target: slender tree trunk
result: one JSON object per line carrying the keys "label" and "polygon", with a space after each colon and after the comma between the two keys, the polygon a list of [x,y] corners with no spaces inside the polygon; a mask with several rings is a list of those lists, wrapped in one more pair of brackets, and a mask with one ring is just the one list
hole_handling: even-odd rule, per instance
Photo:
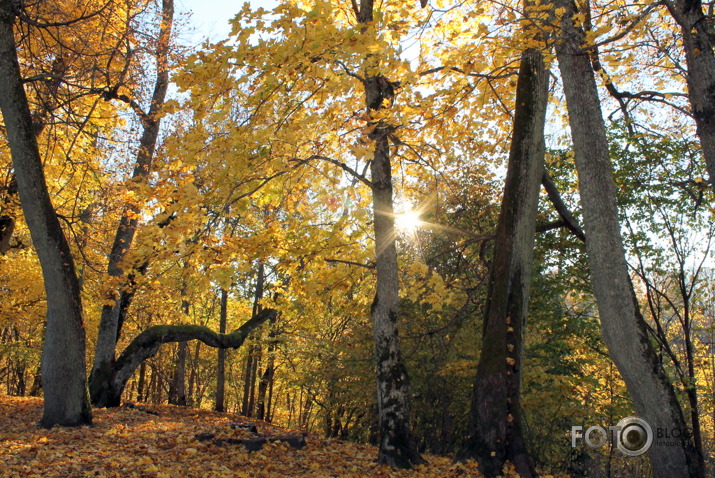
{"label": "slender tree trunk", "polygon": [[12,174],[7,183],[0,190],[4,192],[0,206],[0,255],[4,254],[9,251],[11,239],[14,231],[16,221],[15,217],[19,207],[17,186],[17,182],[14,174]]}
{"label": "slender tree trunk", "polygon": [[[651,345],[647,327],[638,307],[634,290],[629,276],[621,234],[616,201],[616,194],[604,125],[596,83],[588,55],[583,53],[584,33],[573,24],[573,4],[562,0],[556,5],[565,8],[566,12],[562,21],[562,37],[556,47],[567,104],[577,166],[592,284],[598,307],[604,340],[625,382],[639,416],[647,421],[653,428],[685,430],[686,424],[682,411],[673,389]],[[655,439],[649,453],[655,478],[681,476],[702,477],[704,472],[698,463],[697,451],[687,439],[682,446],[661,446]]]}
{"label": "slender tree trunk", "polygon": [[146,401],[145,397],[146,377],[146,363],[142,362],[139,368],[139,376],[137,390],[137,401],[140,402]]}
{"label": "slender tree trunk", "polygon": [[528,308],[539,189],[543,173],[544,157],[544,126],[548,95],[548,74],[541,51],[529,49],[522,54],[517,86],[515,114],[507,174],[497,231],[484,324],[482,346],[470,413],[471,423],[467,438],[458,456],[459,459],[475,458],[485,476],[499,476],[506,460],[512,461],[521,477],[534,477],[534,470],[527,451],[523,435],[520,397],[524,347],[523,336]]}
{"label": "slender tree trunk", "polygon": [[[215,405],[214,407],[215,411],[221,412],[225,411],[225,373],[226,349],[219,349],[218,352],[217,375],[217,383]],[[226,332],[227,320],[227,313],[228,291],[222,288],[221,291],[220,314],[219,332],[223,334]]]}
{"label": "slender tree trunk", "polygon": [[13,29],[15,18],[10,0],[0,0],[0,107],[4,120],[22,207],[42,268],[47,300],[47,319],[42,358],[42,371],[45,402],[41,425],[48,428],[54,425],[71,426],[91,423],[92,417],[86,387],[85,334],[79,284],[70,248],[50,200],[29,107],[22,81]]}
{"label": "slender tree trunk", "polygon": [[266,420],[267,405],[267,394],[269,389],[273,383],[274,371],[275,339],[275,335],[272,331],[269,335],[269,343],[267,347],[267,352],[266,367],[261,377],[258,388],[258,395],[256,407],[256,417],[260,420]]}
{"label": "slender tree trunk", "polygon": [[187,406],[185,381],[186,373],[186,360],[188,353],[188,345],[186,341],[183,341],[178,344],[177,357],[177,361],[170,386],[169,397],[168,403],[170,404],[182,406]]}
{"label": "slender tree trunk", "polygon": [[248,414],[245,416],[256,417],[256,388],[258,381],[258,372],[261,366],[262,352],[262,348],[261,344],[254,344],[254,355],[250,372],[250,381],[247,410]]}
{"label": "slender tree trunk", "polygon": [[[249,417],[254,416],[255,388],[261,353],[261,344],[256,342],[250,346],[246,362],[244,382],[244,392],[242,404],[242,415]],[[253,311],[254,317],[261,312],[262,307],[260,303],[263,297],[264,291],[265,272],[263,263],[259,263],[257,273],[254,296]]]}
{"label": "slender tree trunk", "polygon": [[[393,128],[384,120],[368,121],[371,129],[368,139],[374,141],[373,158],[371,165],[371,178],[376,269],[376,292],[371,308],[375,348],[379,439],[378,463],[388,465],[394,468],[410,468],[415,464],[424,463],[410,431],[410,388],[407,370],[402,360],[397,329],[399,298],[398,265],[395,235],[392,176],[390,156],[390,137]],[[379,72],[377,56],[370,54],[365,57],[363,68],[365,75],[361,80],[364,88],[367,114],[371,116],[393,102],[397,86]],[[367,26],[374,21],[374,0],[369,0],[353,1],[353,9],[358,22],[365,27],[361,30],[364,34],[368,32]]]}
{"label": "slender tree trunk", "polygon": [[[174,0],[162,0],[162,16],[158,42],[155,54],[156,59],[157,75],[149,111],[141,116],[143,130],[132,178],[135,184],[147,183],[150,174],[160,128],[161,118],[159,114],[164,103],[169,82],[169,65],[168,60],[174,11]],[[93,367],[89,385],[92,402],[97,406],[106,406],[106,394],[112,378],[117,342],[120,331],[120,316],[131,300],[124,302],[126,291],[121,288],[110,292],[115,298],[113,304],[104,306],[101,315]],[[108,276],[119,278],[124,274],[121,264],[132,245],[136,230],[140,209],[139,204],[128,204],[120,220],[109,257]]]}
{"label": "slender tree trunk", "polygon": [[253,375],[255,356],[254,358],[256,345],[255,344],[251,344],[248,351],[246,361],[244,377],[243,396],[241,414],[247,417],[251,417],[251,411],[249,407],[250,403],[251,387],[253,380]]}
{"label": "slender tree trunk", "polygon": [[[375,144],[371,173],[377,279],[376,293],[371,309],[372,316],[377,370],[378,410],[380,429],[380,437],[378,462],[396,468],[408,468],[423,461],[418,452],[409,429],[410,403],[409,380],[407,371],[402,360],[397,329],[399,299],[398,266],[395,234],[392,180],[388,134],[389,126],[376,123],[372,134]],[[379,76],[365,79],[367,105],[381,105],[384,99],[392,100],[392,86],[386,78]]]}
{"label": "slender tree trunk", "polygon": [[266,404],[266,410],[264,420],[269,423],[272,422],[273,414],[274,387],[275,381],[274,379],[275,375],[275,366],[273,372],[269,386],[267,399]]}
{"label": "slender tree trunk", "polygon": [[189,363],[188,385],[187,396],[187,405],[195,408],[199,408],[196,403],[196,399],[198,395],[198,382],[197,384],[198,377],[199,357],[200,353],[201,343],[197,341],[195,345],[194,352]]}
{"label": "slender tree trunk", "polygon": [[715,54],[713,50],[713,29],[712,19],[704,14],[701,0],[674,0],[665,2],[671,14],[681,28],[683,44],[687,66],[687,82],[689,98],[704,156],[711,186],[715,190]]}

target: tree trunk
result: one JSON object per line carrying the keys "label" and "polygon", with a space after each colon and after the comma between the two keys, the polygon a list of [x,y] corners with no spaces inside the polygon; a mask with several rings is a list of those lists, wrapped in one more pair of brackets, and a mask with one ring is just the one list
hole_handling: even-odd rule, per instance
{"label": "tree trunk", "polygon": [[253,375],[255,357],[254,357],[256,345],[255,344],[251,344],[248,350],[246,361],[244,376],[243,395],[241,414],[247,417],[251,417],[251,410],[249,409],[251,389],[252,389]]}
{"label": "tree trunk", "polygon": [[[225,371],[226,349],[219,349],[218,352],[217,375],[217,381],[216,396],[214,410],[220,412],[225,411]],[[227,311],[228,291],[222,288],[221,291],[220,314],[219,333],[224,334],[226,330],[227,322]]]}
{"label": "tree trunk", "polygon": [[170,386],[168,403],[174,405],[187,406],[185,381],[186,371],[186,360],[188,348],[188,344],[185,340],[178,343],[177,360]]}
{"label": "tree trunk", "polygon": [[10,176],[6,185],[1,188],[5,190],[0,205],[0,255],[4,254],[9,251],[11,239],[15,228],[15,218],[19,203],[17,199],[18,194],[17,187],[17,182],[14,174]]}
{"label": "tree trunk", "polygon": [[[375,125],[371,135],[375,143],[371,172],[377,280],[375,297],[371,309],[373,325],[377,371],[377,393],[380,436],[378,462],[396,468],[409,468],[424,461],[420,456],[411,435],[409,427],[410,403],[409,378],[401,357],[397,327],[399,299],[398,266],[395,234],[392,181],[389,144],[389,127],[381,122]],[[383,100],[391,100],[394,94],[392,85],[384,76],[368,77],[365,82],[366,101],[371,114],[373,110],[372,105],[382,109]]]}
{"label": "tree trunk", "polygon": [[267,420],[267,408],[269,405],[267,402],[267,396],[269,388],[272,387],[274,377],[275,367],[274,359],[275,353],[275,334],[272,330],[269,336],[269,343],[267,347],[267,352],[266,367],[261,377],[258,388],[258,395],[256,405],[256,418],[260,420]]}
{"label": "tree trunk", "polygon": [[[169,67],[168,60],[174,11],[174,0],[162,0],[162,16],[158,42],[155,54],[157,75],[153,93],[148,113],[142,115],[141,120],[143,129],[132,177],[134,184],[146,183],[149,177],[159,133],[161,118],[159,114],[164,103],[169,81]],[[116,345],[120,331],[120,317],[123,308],[128,307],[129,303],[123,303],[125,291],[121,288],[111,292],[115,299],[112,305],[103,306],[101,314],[93,367],[89,384],[92,402],[100,406],[112,376],[116,350]],[[109,277],[122,277],[124,272],[120,266],[132,244],[137,227],[137,219],[140,215],[140,208],[138,204],[127,204],[120,220],[109,257],[108,272]]]}
{"label": "tree trunk", "polygon": [[[246,361],[244,380],[244,389],[241,414],[247,417],[252,417],[254,414],[255,390],[258,368],[260,362],[261,350],[261,345],[258,343],[253,343],[250,348]],[[262,300],[264,292],[264,264],[259,262],[258,266],[254,296],[253,311],[254,316],[261,312],[262,307],[260,301]]]}
{"label": "tree trunk", "polygon": [[[372,130],[367,137],[374,142],[374,155],[371,165],[371,178],[376,266],[376,292],[371,308],[375,345],[379,439],[378,463],[388,465],[394,468],[410,468],[415,464],[424,463],[410,432],[410,390],[408,374],[401,357],[397,327],[399,299],[398,265],[395,235],[392,177],[390,155],[390,140],[391,126],[383,120],[367,121]],[[364,87],[367,114],[371,116],[392,103],[398,84],[392,82],[377,71],[378,60],[374,54],[367,54],[364,63],[365,78],[361,79]],[[363,33],[368,31],[366,26],[374,21],[374,0],[361,0],[359,6],[353,1],[353,8],[358,22],[364,26]]]}
{"label": "tree trunk", "polygon": [[145,395],[146,381],[146,362],[142,362],[139,368],[139,376],[137,388],[137,398],[136,398],[138,402],[142,402],[146,401]]}
{"label": "tree trunk", "polygon": [[681,29],[682,37],[687,66],[687,82],[689,98],[704,156],[711,186],[715,190],[715,55],[713,51],[711,19],[703,13],[703,7],[700,0],[677,0],[664,2]]}
{"label": "tree trunk", "polygon": [[[686,424],[682,411],[673,389],[651,345],[647,327],[638,307],[634,290],[629,276],[621,234],[616,201],[616,195],[605,130],[595,78],[588,55],[583,53],[584,32],[573,25],[573,4],[561,0],[557,6],[567,9],[562,22],[563,35],[556,47],[557,55],[567,103],[578,173],[592,284],[598,307],[604,340],[625,382],[639,416],[647,421],[653,428],[685,430]],[[690,476],[695,477],[703,476],[694,447],[685,439],[682,446],[660,446],[655,439],[650,454],[654,477]]]}
{"label": "tree trunk", "polygon": [[86,388],[85,355],[85,334],[79,285],[70,248],[50,200],[31,116],[18,61],[13,29],[15,18],[10,0],[0,0],[0,107],[4,120],[23,211],[42,268],[47,300],[47,318],[41,370],[45,401],[41,425],[48,428],[54,425],[71,426],[91,423],[92,416]]}
{"label": "tree trunk", "polygon": [[523,361],[523,335],[527,316],[535,234],[537,206],[544,162],[544,126],[548,95],[548,74],[541,51],[529,49],[522,54],[517,86],[515,114],[507,174],[496,236],[483,331],[482,347],[472,399],[468,437],[457,458],[461,460],[475,458],[485,476],[499,476],[506,460],[512,461],[521,477],[534,477],[534,469],[527,452],[523,435],[520,391]]}

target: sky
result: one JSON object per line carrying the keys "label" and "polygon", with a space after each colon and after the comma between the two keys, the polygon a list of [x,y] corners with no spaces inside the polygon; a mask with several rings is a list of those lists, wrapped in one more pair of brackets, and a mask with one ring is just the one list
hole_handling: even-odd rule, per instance
{"label": "sky", "polygon": [[[219,40],[224,38],[228,35],[230,28],[228,21],[233,18],[240,9],[244,1],[226,0],[177,0],[176,4],[178,12],[183,13],[192,12],[190,24],[195,31],[193,35],[193,40],[197,43],[208,36],[212,40]],[[249,3],[255,8],[261,7],[268,10],[272,9],[277,5],[277,0],[250,0]]]}

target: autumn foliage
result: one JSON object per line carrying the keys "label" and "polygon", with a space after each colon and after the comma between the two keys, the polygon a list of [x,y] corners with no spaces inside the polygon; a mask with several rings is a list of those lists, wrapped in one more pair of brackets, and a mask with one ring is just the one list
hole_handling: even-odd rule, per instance
{"label": "autumn foliage", "polygon": [[[191,23],[170,0],[24,2],[0,0],[0,77],[2,116],[0,131],[0,476],[409,476],[376,463],[414,469],[413,476],[479,476],[474,458],[482,455],[481,472],[513,474],[512,458],[526,474],[665,476],[646,454],[629,458],[613,447],[571,446],[571,426],[612,426],[625,416],[647,415],[694,431],[681,451],[659,449],[654,462],[673,451],[684,474],[699,478],[715,465],[715,220],[715,61],[715,4],[684,0],[638,3],[618,1],[280,0],[272,11],[245,4],[230,12],[230,37],[196,45],[182,36]],[[305,449],[270,442],[260,452],[195,438],[251,439],[252,433],[228,424],[251,421],[264,436],[307,435]],[[89,423],[76,429],[34,427],[42,416],[44,425]]]}

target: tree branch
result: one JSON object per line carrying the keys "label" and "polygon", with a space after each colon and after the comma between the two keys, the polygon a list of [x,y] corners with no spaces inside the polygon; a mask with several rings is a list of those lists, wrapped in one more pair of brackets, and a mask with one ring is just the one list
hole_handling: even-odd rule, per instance
{"label": "tree branch", "polygon": [[13,14],[25,23],[38,28],[43,28],[67,26],[84,21],[98,15],[108,7],[112,2],[110,0],[96,11],[86,15],[83,15],[75,19],[62,22],[52,22],[44,23],[30,18],[22,7],[20,2],[9,2],[12,6]]}
{"label": "tree branch", "polygon": [[341,263],[343,264],[357,266],[369,269],[371,270],[376,268],[375,264],[371,262],[367,264],[366,264],[350,261],[341,260],[337,259],[327,258],[326,257],[325,262],[330,263]]}
{"label": "tree branch", "polygon": [[559,194],[558,190],[550,177],[545,170],[542,177],[542,184],[546,190],[548,197],[563,221],[562,225],[567,227],[577,238],[583,242],[587,241],[586,240],[585,234],[578,224],[577,220],[573,216]]}
{"label": "tree branch", "polygon": [[156,354],[163,343],[180,342],[191,340],[199,340],[209,346],[221,349],[232,348],[236,349],[241,346],[252,331],[265,322],[277,316],[277,310],[268,308],[262,311],[251,318],[237,329],[228,334],[217,333],[205,326],[193,325],[159,325],[151,327],[140,334],[132,341],[117,360],[115,364],[115,373],[112,384],[115,389],[121,391],[138,366],[145,360]]}
{"label": "tree branch", "polygon": [[320,155],[314,155],[304,159],[293,158],[289,161],[293,161],[299,164],[306,164],[315,159],[326,161],[339,167],[352,176],[367,186],[371,189],[373,188],[372,182],[363,175],[358,172],[346,164],[335,159],[327,157]]}

